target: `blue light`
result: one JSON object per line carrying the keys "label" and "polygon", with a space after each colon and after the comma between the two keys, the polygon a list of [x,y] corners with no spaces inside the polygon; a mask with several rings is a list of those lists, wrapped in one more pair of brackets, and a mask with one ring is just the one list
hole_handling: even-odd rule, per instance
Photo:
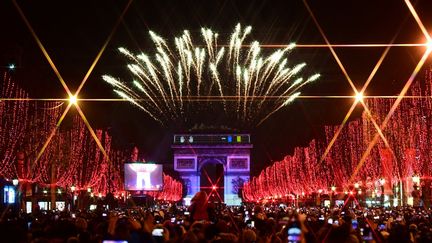
{"label": "blue light", "polygon": [[15,64],[9,64],[8,68],[11,70],[14,70],[16,68]]}
{"label": "blue light", "polygon": [[232,136],[228,136],[228,142],[231,143],[232,141]]}
{"label": "blue light", "polygon": [[2,202],[6,203],[11,204],[15,203],[15,188],[11,186],[5,186],[4,189],[4,197],[3,195],[4,201]]}

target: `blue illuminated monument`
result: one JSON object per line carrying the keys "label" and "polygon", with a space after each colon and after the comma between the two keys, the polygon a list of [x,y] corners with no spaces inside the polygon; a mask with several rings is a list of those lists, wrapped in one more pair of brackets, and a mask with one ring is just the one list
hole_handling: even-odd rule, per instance
{"label": "blue illuminated monument", "polygon": [[249,134],[180,134],[175,135],[172,147],[174,156],[174,169],[178,171],[185,184],[186,195],[185,200],[186,204],[198,191],[206,191],[209,196],[209,201],[219,202],[223,202],[229,205],[238,205],[242,202],[239,196],[239,190],[244,182],[249,181],[250,171],[250,151],[252,147]]}

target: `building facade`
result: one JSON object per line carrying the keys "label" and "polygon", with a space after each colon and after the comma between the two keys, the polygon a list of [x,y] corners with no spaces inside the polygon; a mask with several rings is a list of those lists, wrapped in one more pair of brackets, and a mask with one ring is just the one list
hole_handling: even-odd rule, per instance
{"label": "building facade", "polygon": [[174,139],[172,147],[174,158],[174,170],[178,172],[185,184],[186,196],[184,199],[186,203],[199,191],[206,191],[210,199],[223,202],[229,205],[238,205],[242,202],[239,196],[239,191],[243,183],[249,180],[250,172],[250,152],[253,147],[251,143],[249,134],[180,134],[174,135]]}

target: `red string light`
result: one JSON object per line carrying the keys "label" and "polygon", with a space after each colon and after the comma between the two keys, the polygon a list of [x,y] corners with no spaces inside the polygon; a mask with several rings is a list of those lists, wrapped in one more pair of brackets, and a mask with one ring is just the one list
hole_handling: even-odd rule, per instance
{"label": "red string light", "polygon": [[[376,132],[374,125],[367,115],[363,114],[361,118],[351,122],[344,128],[328,154],[320,165],[319,158],[323,154],[327,144],[333,137],[338,127],[333,126],[325,126],[325,139],[311,141],[308,147],[295,149],[294,154],[266,168],[258,175],[245,184],[243,191],[243,195],[246,201],[258,201],[282,194],[294,194],[299,195],[304,192],[309,193],[316,192],[321,189],[328,192],[333,185],[343,188],[348,188],[347,184],[363,153]],[[425,82],[416,82],[406,95],[415,97],[405,98],[389,123],[388,128],[384,131],[384,135],[388,141],[390,147],[387,147],[382,140],[374,147],[354,181],[358,181],[365,185],[365,190],[373,190],[378,180],[384,177],[387,187],[399,181],[408,179],[415,173],[422,173],[422,178],[429,178],[432,174],[432,167],[428,159],[432,157],[432,144],[429,140],[432,136],[432,70],[426,70]],[[380,124],[388,112],[395,99],[375,98],[366,100],[367,105],[370,109],[374,119]]]}
{"label": "red string light", "polygon": [[[36,183],[43,187],[54,186],[65,188],[70,188],[73,184],[77,191],[91,189],[98,194],[105,195],[109,192],[119,193],[124,192],[123,181],[123,163],[128,160],[128,153],[111,147],[112,137],[104,130],[95,130],[96,135],[109,156],[110,161],[103,155],[83,121],[78,115],[73,118],[71,129],[61,129],[56,132],[40,158],[36,160],[37,155],[55,127],[62,113],[62,109],[66,105],[61,102],[49,101],[36,101],[30,102],[24,99],[28,98],[27,92],[16,86],[8,72],[4,72],[0,91],[1,98],[15,98],[12,100],[0,101],[0,176],[10,180],[18,177],[21,182]],[[181,183],[164,174],[164,187],[161,192],[149,193],[159,200],[176,201],[180,200],[182,195],[182,187]],[[17,163],[17,159],[25,163]]]}

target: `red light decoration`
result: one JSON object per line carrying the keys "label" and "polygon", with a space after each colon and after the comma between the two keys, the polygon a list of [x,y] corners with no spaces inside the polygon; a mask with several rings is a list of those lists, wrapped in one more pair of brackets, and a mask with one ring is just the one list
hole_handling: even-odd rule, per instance
{"label": "red light decoration", "polygon": [[169,176],[164,174],[164,186],[162,191],[146,192],[145,191],[146,194],[151,196],[157,200],[170,201],[180,201],[182,198],[182,183],[176,180]]}
{"label": "red light decoration", "polygon": [[[7,71],[0,82],[0,97],[4,100],[0,100],[0,146],[0,176],[7,179],[18,178],[20,182],[29,183],[36,183],[43,187],[53,186],[70,189],[73,184],[74,191],[81,191],[90,188],[101,195],[105,195],[109,192],[117,192],[124,191],[122,178],[123,170],[123,163],[128,160],[129,154],[111,147],[111,137],[106,130],[95,130],[96,135],[109,157],[109,162],[99,148],[83,121],[78,115],[73,118],[70,129],[59,129],[51,139],[41,156],[37,159],[38,153],[44,145],[60,117],[67,102],[49,101],[29,101],[27,92],[17,86]],[[182,191],[181,183],[165,175],[163,191],[155,193],[155,199],[165,198],[172,201],[177,201],[181,199]]]}
{"label": "red light decoration", "polygon": [[[319,163],[321,157],[338,128],[334,126],[328,126],[324,127],[325,139],[319,140],[312,140],[306,148],[296,148],[293,155],[287,156],[283,159],[266,168],[258,175],[245,184],[243,190],[243,196],[246,201],[259,201],[274,195],[294,193],[298,195],[304,193],[309,194],[317,191],[324,186],[329,187],[347,188],[351,186],[348,182],[368,145],[376,131],[373,121],[365,113],[361,118],[350,122],[342,131],[322,163]],[[414,83],[389,122],[387,128],[383,132],[388,141],[389,147],[382,141],[378,142],[357,174],[351,181],[358,181],[363,186],[364,191],[373,191],[377,181],[385,181],[385,186],[390,187],[399,181],[411,177],[415,171],[422,171],[422,177],[430,177],[432,173],[432,164],[428,161],[432,156],[432,145],[430,141],[432,133],[432,70],[428,69],[423,82],[418,81]],[[375,121],[380,125],[383,121],[396,98],[377,97],[363,101],[368,105]]]}

